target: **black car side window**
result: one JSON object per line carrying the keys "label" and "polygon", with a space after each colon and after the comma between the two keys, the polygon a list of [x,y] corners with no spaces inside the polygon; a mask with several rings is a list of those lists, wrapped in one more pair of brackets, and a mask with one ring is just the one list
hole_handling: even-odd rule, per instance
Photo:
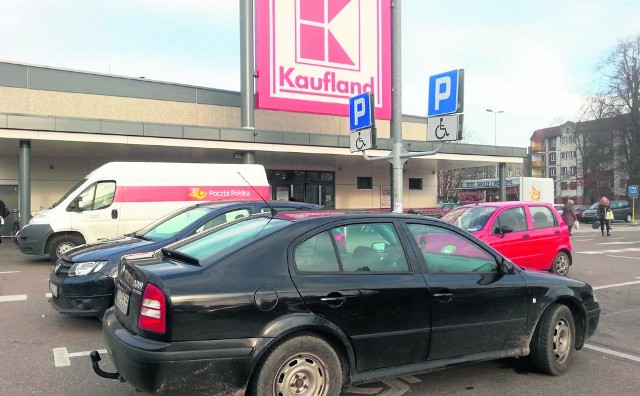
{"label": "black car side window", "polygon": [[421,224],[408,224],[409,230],[415,239],[426,262],[429,272],[436,273],[456,273],[479,272],[498,272],[498,267],[495,258],[489,253],[477,245],[462,236],[451,230],[443,228]]}
{"label": "black car side window", "polygon": [[329,232],[324,232],[313,236],[296,247],[294,255],[295,264],[298,270],[304,272],[333,272],[340,271],[339,265],[335,251]]}

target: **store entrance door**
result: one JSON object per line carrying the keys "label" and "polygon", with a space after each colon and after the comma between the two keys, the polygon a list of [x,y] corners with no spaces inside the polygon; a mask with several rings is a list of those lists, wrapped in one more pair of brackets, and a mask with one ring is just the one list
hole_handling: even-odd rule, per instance
{"label": "store entrance door", "polygon": [[267,175],[271,186],[271,198],[275,200],[282,200],[295,201],[321,205],[327,209],[335,209],[335,199],[334,172],[306,171],[267,171]]}

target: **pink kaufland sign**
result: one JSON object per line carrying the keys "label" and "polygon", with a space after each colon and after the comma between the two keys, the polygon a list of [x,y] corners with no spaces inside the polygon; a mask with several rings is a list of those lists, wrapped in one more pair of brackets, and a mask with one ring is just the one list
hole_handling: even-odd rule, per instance
{"label": "pink kaufland sign", "polygon": [[257,90],[257,108],[345,116],[349,115],[348,99],[365,91],[374,93],[376,119],[391,119],[391,57],[390,0],[256,0],[256,44],[258,79]]}

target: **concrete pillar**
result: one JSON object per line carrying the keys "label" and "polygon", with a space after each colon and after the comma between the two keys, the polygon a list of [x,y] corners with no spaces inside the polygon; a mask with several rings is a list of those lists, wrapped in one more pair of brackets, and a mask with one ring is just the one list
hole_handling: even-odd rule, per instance
{"label": "concrete pillar", "polygon": [[20,222],[20,226],[21,228],[29,222],[31,215],[31,163],[30,152],[31,148],[30,141],[26,140],[20,140],[19,157],[19,178],[18,182],[19,186],[19,200]]}

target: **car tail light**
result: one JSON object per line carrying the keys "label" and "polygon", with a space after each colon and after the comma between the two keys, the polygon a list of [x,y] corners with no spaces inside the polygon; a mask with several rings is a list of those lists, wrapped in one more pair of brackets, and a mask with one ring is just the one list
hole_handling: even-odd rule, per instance
{"label": "car tail light", "polygon": [[155,285],[148,283],[145,288],[143,295],[141,308],[138,323],[139,328],[157,333],[164,334],[166,330],[166,302],[165,297],[161,290]]}

